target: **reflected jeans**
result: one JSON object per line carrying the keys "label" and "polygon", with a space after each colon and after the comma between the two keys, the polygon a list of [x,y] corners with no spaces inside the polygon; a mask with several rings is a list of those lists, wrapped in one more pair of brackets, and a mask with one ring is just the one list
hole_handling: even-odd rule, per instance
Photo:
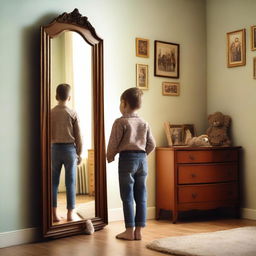
{"label": "reflected jeans", "polygon": [[[146,189],[147,167],[147,157],[146,153],[142,152],[136,153],[132,151],[125,151],[120,153],[118,170],[119,174],[119,179],[120,193],[123,204],[123,208],[125,223],[125,228],[132,227],[145,227],[146,223],[147,193]],[[134,213],[134,200],[136,204],[136,213]]]}
{"label": "reflected jeans", "polygon": [[60,176],[62,165],[64,165],[65,169],[65,181],[66,189],[67,205],[67,209],[71,210],[75,208],[76,185],[76,177],[77,161],[77,157],[75,145],[72,143],[56,143],[52,145],[51,149],[52,167],[52,180],[53,202],[52,206],[56,208],[57,206],[57,196]]}

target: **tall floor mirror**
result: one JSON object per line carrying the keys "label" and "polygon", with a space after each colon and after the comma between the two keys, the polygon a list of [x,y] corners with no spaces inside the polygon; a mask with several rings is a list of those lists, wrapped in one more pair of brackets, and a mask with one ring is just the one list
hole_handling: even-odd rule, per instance
{"label": "tall floor mirror", "polygon": [[103,64],[103,40],[97,36],[95,30],[86,17],[82,16],[76,8],[73,12],[60,15],[49,24],[41,27],[41,149],[42,169],[43,237],[59,237],[76,234],[83,233],[86,227],[86,220],[91,220],[96,231],[101,229],[108,223],[107,208],[106,174],[104,123],[104,115]]}

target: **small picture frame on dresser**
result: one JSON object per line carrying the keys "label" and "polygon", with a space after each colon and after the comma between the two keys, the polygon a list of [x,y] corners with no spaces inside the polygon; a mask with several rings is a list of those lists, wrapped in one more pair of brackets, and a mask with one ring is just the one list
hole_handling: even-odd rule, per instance
{"label": "small picture frame on dresser", "polygon": [[183,125],[181,125],[171,124],[170,127],[170,132],[172,141],[172,145],[175,146],[179,146],[184,145],[184,130]]}
{"label": "small picture frame on dresser", "polygon": [[164,128],[167,140],[168,145],[169,147],[173,146],[172,137],[171,135],[170,124],[167,120],[165,123],[164,121]]}
{"label": "small picture frame on dresser", "polygon": [[191,132],[192,137],[195,137],[196,135],[195,127],[194,124],[183,124],[183,131],[185,136],[187,130],[189,130],[190,134]]}

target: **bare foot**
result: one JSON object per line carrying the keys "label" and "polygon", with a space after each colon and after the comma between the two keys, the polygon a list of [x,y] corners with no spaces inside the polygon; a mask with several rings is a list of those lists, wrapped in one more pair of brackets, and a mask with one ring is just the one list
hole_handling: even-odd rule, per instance
{"label": "bare foot", "polygon": [[142,227],[136,227],[134,233],[134,239],[137,240],[141,240],[142,239],[141,228]]}
{"label": "bare foot", "polygon": [[73,209],[69,209],[67,213],[67,220],[69,221],[73,221],[74,220],[73,215]]}
{"label": "bare foot", "polygon": [[58,217],[57,212],[57,208],[53,207],[53,212],[52,210],[53,218],[53,222],[60,222],[61,219]]}
{"label": "bare foot", "polygon": [[134,240],[134,229],[132,228],[127,228],[125,231],[117,235],[116,238],[119,239],[130,240]]}
{"label": "bare foot", "polygon": [[61,219],[57,216],[53,216],[53,222],[60,222]]}

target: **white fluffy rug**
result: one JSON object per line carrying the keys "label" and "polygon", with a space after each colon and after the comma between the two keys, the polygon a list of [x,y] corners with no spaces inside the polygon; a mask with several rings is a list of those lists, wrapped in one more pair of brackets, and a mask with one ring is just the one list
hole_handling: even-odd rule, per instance
{"label": "white fluffy rug", "polygon": [[245,227],[227,230],[208,233],[195,234],[191,235],[174,237],[169,237],[156,240],[152,241],[151,243],[147,244],[147,248],[170,254],[176,255],[195,256],[256,256],[256,227],[253,226],[249,227]]}
{"label": "white fluffy rug", "polygon": [[84,203],[79,205],[76,209],[77,214],[82,218],[85,219],[91,219],[95,217],[95,202],[94,200],[86,203]]}

